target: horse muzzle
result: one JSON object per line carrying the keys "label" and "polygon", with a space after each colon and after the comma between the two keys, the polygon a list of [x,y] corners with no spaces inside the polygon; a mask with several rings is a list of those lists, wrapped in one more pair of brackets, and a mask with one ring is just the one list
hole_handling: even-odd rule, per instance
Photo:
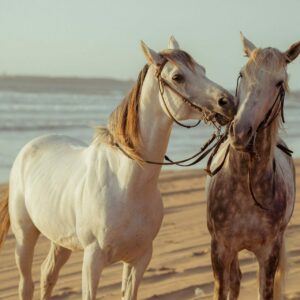
{"label": "horse muzzle", "polygon": [[229,130],[230,142],[233,147],[234,148],[238,151],[245,152],[252,152],[255,141],[255,132],[250,124],[242,124],[238,122],[234,121],[233,121],[230,126]]}

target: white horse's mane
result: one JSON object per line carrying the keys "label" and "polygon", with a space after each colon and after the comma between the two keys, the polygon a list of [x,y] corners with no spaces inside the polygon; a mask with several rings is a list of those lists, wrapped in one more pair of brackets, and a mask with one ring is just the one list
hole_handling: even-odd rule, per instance
{"label": "white horse's mane", "polygon": [[139,151],[141,143],[139,125],[139,102],[143,83],[148,70],[150,66],[145,65],[139,74],[136,84],[134,85],[129,93],[111,114],[108,121],[107,127],[97,127],[94,137],[94,143],[98,144],[99,143],[104,142],[112,145],[117,144],[121,145],[128,154],[135,159],[141,160],[140,151]]}

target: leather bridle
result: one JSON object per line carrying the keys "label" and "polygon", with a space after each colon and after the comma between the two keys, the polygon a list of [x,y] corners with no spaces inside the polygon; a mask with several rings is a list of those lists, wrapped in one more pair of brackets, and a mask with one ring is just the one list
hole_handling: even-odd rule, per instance
{"label": "leather bridle", "polygon": [[[282,122],[285,123],[284,112],[284,105],[285,95],[284,82],[280,82],[278,86],[278,93],[272,105],[268,111],[265,117],[262,121],[258,127],[256,132],[257,132],[270,126],[280,113],[281,113]],[[237,83],[236,87],[235,96],[237,97],[240,79],[244,76],[240,73],[237,79]]]}
{"label": "leather bridle", "polygon": [[[166,154],[164,157],[167,162],[157,162],[149,160],[143,160],[145,163],[157,165],[177,165],[183,167],[188,167],[196,164],[206,157],[210,152],[211,154],[208,160],[206,169],[205,170],[209,176],[214,176],[221,170],[226,160],[230,150],[230,144],[228,144],[223,158],[220,164],[213,170],[211,170],[211,166],[213,159],[218,152],[222,144],[227,140],[230,127],[232,123],[227,125],[224,133],[221,133],[221,127],[216,125],[213,121],[213,123],[216,128],[216,132],[214,132],[208,141],[200,148],[199,152],[188,158],[176,161],[171,160]],[[193,126],[182,124],[174,117],[170,111],[164,98],[164,88],[167,87],[170,89],[184,101],[201,112],[203,110],[194,104],[174,88],[165,80],[161,77],[161,73],[168,60],[164,59],[163,63],[159,67],[156,73],[156,77],[158,81],[160,94],[162,98],[165,107],[171,119],[180,126],[187,128],[192,128],[197,126],[201,122],[199,121]],[[283,82],[279,87],[279,91],[275,100],[265,117],[258,127],[257,132],[270,126],[277,117],[280,112],[281,114],[282,121],[285,122],[283,109],[284,107],[285,92]],[[249,162],[248,183],[250,192],[256,204],[263,209],[266,209],[257,200],[253,191],[251,179],[251,168],[252,160],[256,154],[252,148],[249,154]],[[286,154],[290,156],[292,155],[293,151],[281,144],[277,144],[277,147]],[[128,158],[133,159],[118,143],[115,144]],[[237,81],[236,90],[235,92],[236,98],[238,93],[239,81],[243,75],[239,74]],[[218,140],[212,145],[211,145],[216,138]]]}
{"label": "leather bridle", "polygon": [[156,74],[155,74],[158,81],[159,89],[160,94],[164,104],[166,110],[169,116],[174,122],[180,126],[188,129],[193,128],[199,125],[201,121],[200,119],[195,125],[186,125],[178,121],[172,114],[165,100],[164,95],[165,87],[169,88],[170,90],[180,97],[183,102],[187,103],[194,108],[202,112],[202,108],[192,103],[189,99],[184,96],[177,90],[168,82],[160,76],[164,67],[168,61],[169,60],[165,59],[164,60],[161,64],[157,70]]}
{"label": "leather bridle", "polygon": [[[214,176],[221,170],[226,160],[230,150],[230,144],[228,144],[223,158],[220,164],[213,170],[211,170],[211,166],[213,159],[218,152],[222,144],[227,140],[230,126],[232,126],[232,122],[226,126],[225,132],[221,134],[221,127],[216,125],[212,120],[212,122],[216,128],[216,132],[214,132],[210,138],[201,148],[199,152],[188,158],[182,160],[176,161],[171,160],[166,154],[164,158],[168,162],[157,162],[148,160],[144,160],[145,163],[157,165],[177,165],[182,167],[186,167],[194,165],[206,157],[211,152],[210,156],[208,160],[206,169],[205,170],[209,176]],[[158,82],[160,94],[167,112],[171,119],[177,124],[185,128],[192,128],[198,126],[201,121],[199,121],[194,125],[186,125],[180,122],[173,116],[168,107],[164,97],[164,91],[166,86],[168,88],[173,92],[180,97],[183,101],[201,112],[202,108],[197,106],[179,92],[171,85],[166,80],[161,77],[161,73],[168,60],[164,59],[163,63],[158,68],[156,75]],[[268,111],[265,117],[261,122],[258,127],[255,134],[260,131],[270,126],[278,116],[280,112],[283,124],[285,122],[284,113],[284,104],[285,96],[284,81],[279,86],[278,93],[272,105]],[[249,149],[248,178],[248,187],[255,204],[262,209],[267,210],[268,208],[264,207],[257,199],[254,193],[252,183],[252,162],[256,155],[254,147],[255,138],[252,144],[252,149]],[[292,156],[293,151],[281,144],[275,145],[288,156]],[[241,72],[237,79],[235,94],[236,98],[238,94],[239,82],[242,77]],[[115,144],[125,155],[131,159],[133,159],[119,144]],[[273,167],[274,173],[276,168],[275,162],[274,160]],[[211,145],[216,138],[218,140],[212,145]],[[193,158],[195,161],[190,162]]]}
{"label": "leather bridle", "polygon": [[[270,126],[278,116],[281,113],[281,118],[283,123],[285,123],[284,112],[284,105],[285,95],[284,82],[281,82],[278,87],[278,92],[276,97],[272,105],[268,111],[265,117],[261,122],[258,127],[255,134],[264,129]],[[267,208],[262,205],[257,199],[254,193],[252,183],[252,163],[256,155],[257,155],[255,149],[253,148],[256,144],[252,143],[252,147],[249,151],[248,170],[248,184],[249,190],[254,201],[256,205],[262,209],[267,210]],[[292,156],[293,151],[281,144],[275,145],[288,156]],[[237,80],[236,91],[236,97],[237,97],[239,85],[239,81],[242,77],[242,74],[240,73]],[[273,163],[273,170],[275,173],[276,165],[275,160]],[[253,140],[255,143],[255,136]]]}
{"label": "leather bridle", "polygon": [[[165,162],[159,162],[148,160],[143,160],[141,161],[149,164],[160,165],[175,165],[183,167],[188,167],[196,164],[206,157],[213,149],[219,149],[220,145],[226,140],[228,133],[228,126],[226,132],[221,133],[221,128],[219,125],[215,124],[214,120],[205,120],[207,121],[211,121],[214,126],[215,126],[216,130],[209,139],[200,149],[197,153],[185,159],[174,161],[166,155],[164,156]],[[186,125],[178,121],[172,114],[165,100],[164,95],[165,88],[168,88],[178,96],[180,97],[182,101],[201,112],[204,110],[193,103],[187,98],[174,88],[171,84],[161,77],[162,70],[168,61],[165,57],[163,61],[159,66],[155,75],[158,81],[159,89],[160,94],[164,104],[166,110],[171,119],[178,125],[188,129],[193,128],[199,125],[201,121],[200,119],[195,125]],[[114,143],[127,157],[132,158],[118,143]],[[217,151],[213,151],[212,155],[216,155]],[[214,174],[214,172],[206,171],[210,174]],[[213,143],[217,138],[217,140],[213,145]],[[212,161],[212,157],[210,157],[210,161]],[[189,161],[194,160],[191,162]]]}

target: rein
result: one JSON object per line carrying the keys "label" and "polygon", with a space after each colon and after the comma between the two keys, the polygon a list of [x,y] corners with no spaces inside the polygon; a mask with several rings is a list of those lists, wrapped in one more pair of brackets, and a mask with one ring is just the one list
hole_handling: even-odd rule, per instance
{"label": "rein", "polygon": [[[142,162],[149,164],[166,166],[171,165],[176,165],[182,167],[188,167],[196,164],[206,157],[215,147],[218,147],[219,143],[223,142],[223,135],[225,134],[221,134],[217,132],[213,133],[209,140],[202,146],[198,152],[190,157],[178,161],[174,161],[170,159],[166,154],[163,158],[168,162],[159,162],[147,160],[143,160]],[[118,143],[115,143],[114,146],[118,147],[128,158],[133,159]],[[210,146],[214,141],[217,137],[218,138],[220,139],[216,142],[211,146]],[[185,163],[191,161],[192,159],[196,159],[194,161],[185,165],[182,163]]]}
{"label": "rein", "polygon": [[[258,127],[256,132],[257,132],[270,126],[280,113],[281,113],[282,122],[285,123],[284,112],[284,110],[285,90],[283,86],[283,82],[282,82],[279,87],[279,91],[275,100],[270,108],[267,113],[265,117]],[[242,78],[242,74],[239,74],[238,78],[237,79],[237,83],[235,92],[235,96],[237,97],[239,84],[239,80]],[[274,109],[276,110],[274,114],[273,112]],[[276,106],[277,104],[277,108],[275,108]],[[273,113],[273,117],[272,114],[272,112]]]}

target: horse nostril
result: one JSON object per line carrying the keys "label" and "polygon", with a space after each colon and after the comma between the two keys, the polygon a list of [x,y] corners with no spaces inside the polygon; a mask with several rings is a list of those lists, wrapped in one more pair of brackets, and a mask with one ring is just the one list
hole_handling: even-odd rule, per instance
{"label": "horse nostril", "polygon": [[221,97],[218,101],[219,106],[223,107],[223,106],[227,105],[228,101],[225,97]]}

